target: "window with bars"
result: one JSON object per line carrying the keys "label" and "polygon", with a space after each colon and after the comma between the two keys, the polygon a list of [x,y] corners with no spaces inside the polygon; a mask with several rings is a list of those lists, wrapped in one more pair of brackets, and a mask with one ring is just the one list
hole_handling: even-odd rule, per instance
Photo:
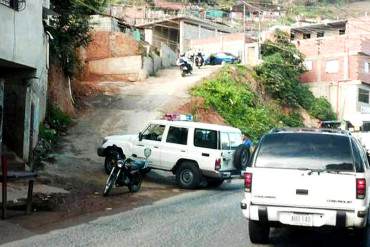
{"label": "window with bars", "polygon": [[369,91],[363,89],[359,89],[358,96],[358,101],[364,103],[369,103]]}
{"label": "window with bars", "polygon": [[19,10],[19,0],[0,0],[0,4],[4,5],[15,10]]}

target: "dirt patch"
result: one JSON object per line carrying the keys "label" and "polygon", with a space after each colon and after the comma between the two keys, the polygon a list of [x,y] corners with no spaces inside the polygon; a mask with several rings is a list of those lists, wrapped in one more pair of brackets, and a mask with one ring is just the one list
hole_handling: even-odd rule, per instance
{"label": "dirt patch", "polygon": [[224,125],[225,124],[225,120],[215,111],[209,107],[205,106],[204,99],[200,97],[192,97],[191,100],[178,108],[177,111],[178,112],[182,114],[192,114],[197,121],[202,122],[216,124],[220,124]]}
{"label": "dirt patch", "polygon": [[[44,233],[52,230],[82,223],[96,218],[102,216],[115,214],[124,211],[137,207],[151,204],[158,200],[170,197],[184,192],[186,190],[178,189],[171,178],[162,178],[155,173],[148,176],[143,183],[142,188],[138,193],[130,193],[126,187],[115,188],[109,197],[102,197],[102,191],[104,183],[98,184],[79,183],[79,187],[76,186],[76,181],[73,182],[73,186],[69,194],[51,194],[53,195],[36,194],[33,206],[33,215],[23,215],[23,211],[9,211],[10,215],[9,222],[20,226],[37,234]],[[24,210],[23,206],[14,205],[12,209]],[[72,184],[69,182],[63,181],[68,184]],[[157,183],[161,180],[161,184]]]}
{"label": "dirt patch", "polygon": [[319,128],[320,126],[320,120],[317,119],[310,116],[310,115],[306,110],[302,109],[300,109],[300,113],[303,119],[304,126],[312,128]]}
{"label": "dirt patch", "polygon": [[111,84],[108,86],[109,85],[102,86],[104,85],[100,85],[95,82],[87,81],[79,81],[77,80],[73,82],[73,87],[72,85],[74,97],[79,101],[83,100],[87,98],[101,94],[110,94],[108,95],[116,94],[119,92],[119,88]]}
{"label": "dirt patch", "polygon": [[86,61],[95,60],[112,57],[122,57],[127,56],[140,55],[142,51],[141,52],[140,44],[133,38],[129,35],[125,34],[121,32],[115,32],[99,31],[97,32],[92,32],[91,35],[92,40],[87,47],[85,52],[84,57]]}

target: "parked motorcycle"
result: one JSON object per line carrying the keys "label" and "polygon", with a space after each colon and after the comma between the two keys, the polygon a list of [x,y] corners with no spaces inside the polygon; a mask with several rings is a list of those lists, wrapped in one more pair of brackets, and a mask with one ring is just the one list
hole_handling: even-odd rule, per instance
{"label": "parked motorcycle", "polygon": [[149,163],[148,159],[151,154],[151,148],[145,148],[144,151],[145,160],[141,160],[136,158],[131,158],[123,159],[118,155],[116,164],[112,169],[106,183],[103,195],[106,196],[110,193],[113,187],[127,186],[130,192],[134,193],[140,191],[141,185],[143,179],[143,175],[147,172]]}
{"label": "parked motorcycle", "polygon": [[188,74],[191,74],[192,70],[192,68],[191,64],[187,63],[182,63],[180,66],[181,73],[182,77],[184,77]]}
{"label": "parked motorcycle", "polygon": [[199,70],[200,68],[200,67],[204,65],[204,59],[202,55],[203,54],[198,53],[195,58],[195,64],[198,68]]}

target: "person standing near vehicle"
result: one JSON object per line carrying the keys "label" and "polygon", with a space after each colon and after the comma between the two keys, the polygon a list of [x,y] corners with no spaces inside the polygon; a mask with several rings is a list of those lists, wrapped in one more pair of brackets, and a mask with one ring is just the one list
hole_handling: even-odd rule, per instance
{"label": "person standing near vehicle", "polygon": [[253,149],[253,143],[249,137],[249,136],[245,134],[243,138],[243,145],[245,145],[251,152]]}

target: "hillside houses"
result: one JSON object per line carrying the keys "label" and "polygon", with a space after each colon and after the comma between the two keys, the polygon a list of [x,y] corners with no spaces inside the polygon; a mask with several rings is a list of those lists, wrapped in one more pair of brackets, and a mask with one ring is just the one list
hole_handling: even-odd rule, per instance
{"label": "hillside houses", "polygon": [[324,96],[329,100],[338,116],[339,119],[350,121],[358,128],[370,122],[370,28],[370,18],[364,17],[362,18],[354,18],[346,20],[330,21],[323,23],[297,26],[290,29],[292,41],[305,56],[305,61],[307,72],[303,74],[301,78],[302,82],[310,86],[316,96]]}

